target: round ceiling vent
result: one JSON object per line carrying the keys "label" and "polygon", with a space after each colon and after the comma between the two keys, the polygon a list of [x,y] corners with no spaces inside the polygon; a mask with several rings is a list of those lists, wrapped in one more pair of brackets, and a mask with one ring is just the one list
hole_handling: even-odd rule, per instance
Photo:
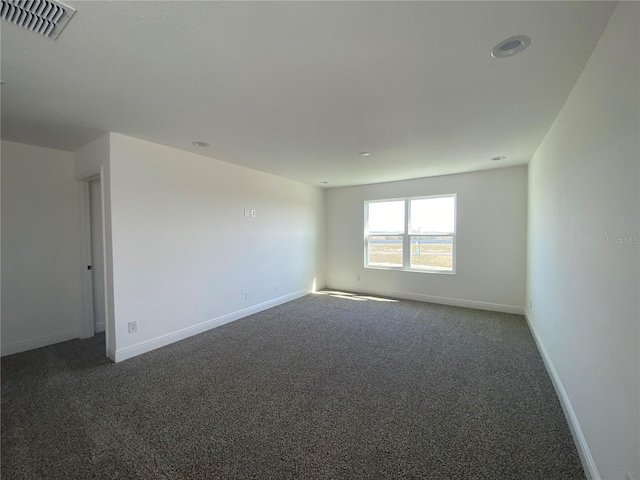
{"label": "round ceiling vent", "polygon": [[505,39],[496,45],[490,54],[495,58],[505,58],[519,53],[527,48],[531,42],[530,38],[524,35],[520,35]]}

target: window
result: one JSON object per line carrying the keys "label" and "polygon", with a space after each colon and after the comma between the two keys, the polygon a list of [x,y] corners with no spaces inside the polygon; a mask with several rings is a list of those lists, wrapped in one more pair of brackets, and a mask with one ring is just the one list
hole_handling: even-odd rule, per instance
{"label": "window", "polygon": [[456,194],[424,197],[416,197],[401,199],[371,201],[365,202],[365,267],[414,271],[422,272],[455,273],[456,213]]}

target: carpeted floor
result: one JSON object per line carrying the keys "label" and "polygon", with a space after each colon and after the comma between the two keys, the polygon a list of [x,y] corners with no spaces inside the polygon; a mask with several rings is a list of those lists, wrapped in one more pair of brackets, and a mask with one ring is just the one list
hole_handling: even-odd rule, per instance
{"label": "carpeted floor", "polygon": [[282,305],[116,365],[104,358],[104,338],[78,340],[2,358],[2,479],[497,479],[514,480],[585,479],[564,415],[532,337],[522,316],[406,301],[386,302],[364,297],[332,296],[324,292]]}

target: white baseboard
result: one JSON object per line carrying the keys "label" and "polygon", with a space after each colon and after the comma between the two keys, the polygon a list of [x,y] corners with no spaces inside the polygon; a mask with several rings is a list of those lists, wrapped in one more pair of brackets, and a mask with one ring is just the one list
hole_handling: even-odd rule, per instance
{"label": "white baseboard", "polygon": [[326,287],[327,289],[338,290],[342,290],[397,298],[432,303],[476,309],[524,315],[524,307],[491,303],[459,299],[402,292],[398,292],[385,290],[370,289],[357,287],[342,288]]}
{"label": "white baseboard", "polygon": [[105,322],[100,322],[102,323],[96,323],[94,328],[94,332],[97,333],[101,333],[105,331]]}
{"label": "white baseboard", "polygon": [[308,290],[301,290],[296,292],[286,295],[234,312],[195,325],[149,340],[116,351],[112,358],[116,363],[173,343],[204,332],[242,318],[305,296],[311,292]]}
{"label": "white baseboard", "polygon": [[527,313],[525,313],[525,317],[530,330],[538,347],[559,399],[571,432],[586,475],[589,480],[602,480],[598,471],[572,405],[568,395],[549,355]]}
{"label": "white baseboard", "polygon": [[107,348],[107,357],[115,363],[116,361],[116,353],[112,348],[108,347]]}
{"label": "white baseboard", "polygon": [[40,337],[25,340],[4,345],[0,347],[1,352],[0,355],[4,356],[39,348],[66,341],[79,338],[79,333],[77,329]]}

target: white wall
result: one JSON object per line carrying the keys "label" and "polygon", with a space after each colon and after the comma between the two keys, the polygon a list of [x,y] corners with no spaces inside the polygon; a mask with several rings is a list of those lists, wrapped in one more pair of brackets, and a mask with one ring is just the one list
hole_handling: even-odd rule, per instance
{"label": "white wall", "polygon": [[[639,222],[640,214],[639,87],[640,83],[639,64],[639,3],[623,2],[618,6],[574,89],[529,166],[528,277],[527,295],[533,306],[527,313],[566,407],[592,478],[615,479],[640,478],[639,322]],[[630,237],[631,244],[619,239]]]}
{"label": "white wall", "polygon": [[[311,289],[315,280],[317,288],[324,286],[324,192],[317,188],[198,155],[112,133],[110,139],[110,182],[117,359],[123,359],[304,294]],[[137,321],[138,333],[127,334],[127,323]],[[244,208],[256,210],[256,218],[244,216]],[[249,292],[249,300],[245,300],[244,292]]]}
{"label": "white wall", "polygon": [[[397,297],[517,313],[523,313],[525,290],[526,215],[527,176],[526,166],[490,170],[479,172],[360,186],[329,189],[326,196],[327,222],[327,285],[331,288],[392,295]],[[369,200],[457,193],[457,246],[455,275],[382,270],[364,268],[363,240],[364,218],[364,201]]]}
{"label": "white wall", "polygon": [[78,273],[78,222],[75,178],[73,153],[2,141],[2,183],[1,187],[2,205],[1,293],[2,297],[2,354],[6,355],[78,337],[80,322],[80,285]]}

